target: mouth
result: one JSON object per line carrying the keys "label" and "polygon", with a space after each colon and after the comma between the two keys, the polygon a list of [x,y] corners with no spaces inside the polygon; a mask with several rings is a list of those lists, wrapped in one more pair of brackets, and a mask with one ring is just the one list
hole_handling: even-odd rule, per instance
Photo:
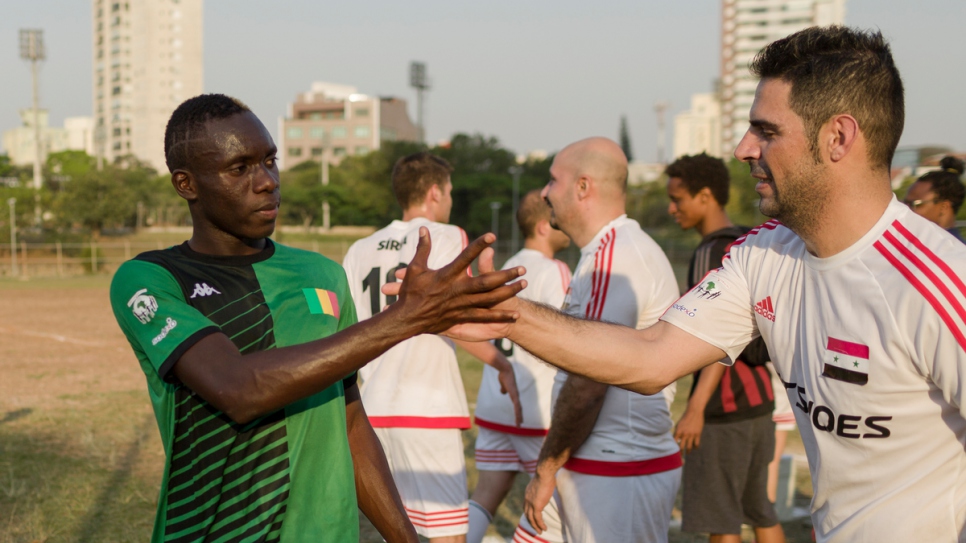
{"label": "mouth", "polygon": [[279,206],[279,202],[276,201],[266,205],[256,210],[257,214],[269,220],[273,220],[277,217],[278,213]]}

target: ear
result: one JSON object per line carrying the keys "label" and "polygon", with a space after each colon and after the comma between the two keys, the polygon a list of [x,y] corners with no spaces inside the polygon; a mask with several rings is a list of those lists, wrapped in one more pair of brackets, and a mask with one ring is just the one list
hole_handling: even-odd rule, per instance
{"label": "ear", "polygon": [[197,185],[196,180],[191,172],[183,169],[176,169],[171,176],[171,182],[178,195],[190,203],[198,199]]}
{"label": "ear", "polygon": [[705,204],[709,203],[711,201],[715,199],[709,187],[704,187],[694,196],[699,198],[700,203]]}
{"label": "ear", "polygon": [[442,190],[438,184],[433,184],[427,193],[427,201],[432,202],[439,202],[442,198]]}
{"label": "ear", "polygon": [[860,136],[860,131],[858,123],[851,115],[841,114],[833,117],[826,125],[826,129],[822,131],[822,137],[825,141],[825,146],[831,162],[838,162],[844,159],[850,152]]}
{"label": "ear", "polygon": [[541,220],[536,223],[535,228],[535,232],[537,235],[537,237],[546,237],[552,229],[548,220]]}
{"label": "ear", "polygon": [[575,182],[575,186],[576,194],[579,201],[588,197],[593,185],[593,180],[586,176],[580,176]]}

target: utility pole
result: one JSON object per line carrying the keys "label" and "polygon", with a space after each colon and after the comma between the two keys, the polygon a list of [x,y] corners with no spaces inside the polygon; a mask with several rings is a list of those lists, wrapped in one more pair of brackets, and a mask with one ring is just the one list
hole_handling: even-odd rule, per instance
{"label": "utility pole", "polygon": [[[323,140],[322,153],[320,157],[321,183],[323,187],[329,186],[329,167],[327,155],[329,151],[329,144],[327,135]],[[326,190],[323,195],[322,209],[323,219],[323,229],[326,233],[330,230],[330,206]]]}
{"label": "utility pole", "polygon": [[16,198],[10,197],[7,202],[9,206],[10,214],[10,237],[11,259],[11,276],[16,276],[18,271],[17,256],[16,223],[15,212]]}
{"label": "utility pole", "polygon": [[492,201],[489,205],[491,209],[491,229],[494,234],[498,236],[499,224],[499,211],[501,207],[501,203],[496,201]]}
{"label": "utility pole", "polygon": [[657,138],[657,162],[661,164],[665,164],[665,149],[666,145],[665,126],[665,113],[671,104],[667,101],[660,101],[654,104],[654,109],[657,119],[657,125],[658,129]]}
{"label": "utility pole", "polygon": [[21,29],[19,34],[20,40],[20,56],[31,63],[33,107],[33,119],[35,131],[35,156],[33,172],[33,181],[35,193],[35,221],[38,227],[41,223],[40,192],[43,183],[41,171],[42,149],[39,104],[38,62],[46,59],[43,39],[43,31],[39,29]]}
{"label": "utility pole", "polygon": [[417,93],[417,126],[419,134],[419,143],[425,143],[424,104],[424,92],[430,89],[430,82],[426,72],[426,66],[424,62],[413,61],[410,65],[410,86],[416,89]]}
{"label": "utility pole", "polygon": [[519,226],[517,222],[517,215],[519,203],[519,182],[523,169],[518,164],[509,168],[509,172],[512,176],[513,181],[512,188],[512,221],[511,244],[511,250],[510,254],[516,254],[519,248]]}

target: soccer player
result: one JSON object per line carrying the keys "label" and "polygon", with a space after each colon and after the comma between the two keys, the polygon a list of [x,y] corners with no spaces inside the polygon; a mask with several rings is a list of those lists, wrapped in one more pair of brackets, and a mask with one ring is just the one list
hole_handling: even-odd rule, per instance
{"label": "soccer player", "polygon": [[946,230],[960,241],[964,241],[960,233],[959,228],[955,226],[956,216],[966,197],[966,189],[960,179],[966,165],[963,161],[951,156],[946,156],[940,162],[940,170],[929,172],[923,175],[910,186],[903,201],[916,213],[935,223]]}
{"label": "soccer player", "polygon": [[[501,389],[497,373],[492,367],[485,367],[479,388],[475,418],[479,430],[475,450],[475,460],[479,478],[470,500],[470,519],[467,543],[481,543],[495,512],[510,490],[517,472],[532,474],[536,466],[540,449],[550,424],[551,397],[556,369],[503,339],[496,343],[513,364],[523,413],[523,425],[517,428],[512,407],[500,393]],[[519,295],[525,298],[554,307],[561,307],[570,282],[571,273],[566,264],[552,258],[555,253],[569,246],[570,240],[564,233],[550,226],[550,209],[537,189],[523,196],[517,214],[517,222],[524,239],[524,248],[506,262],[505,268],[523,266],[527,269],[528,285]],[[543,540],[558,543],[563,541],[555,500],[544,511],[544,519],[549,528],[539,536]],[[535,539],[535,531],[527,524],[526,517],[522,516],[515,535],[516,540],[529,542]]]}
{"label": "soccer player", "polygon": [[[547,527],[540,514],[557,489],[565,540],[588,543],[618,541],[665,542],[681,474],[681,453],[671,434],[672,422],[664,395],[647,396],[601,384],[585,378],[561,372],[556,376],[554,405],[550,429],[540,453],[535,473],[526,491],[525,510],[529,523],[541,533]],[[565,232],[581,250],[581,255],[562,310],[574,317],[618,323],[635,329],[652,325],[679,295],[672,268],[662,250],[625,212],[627,161],[618,144],[603,138],[591,138],[571,144],[556,155],[550,170],[550,180],[541,193],[551,208],[551,224]],[[587,341],[607,350],[605,346],[587,337]]]}
{"label": "soccer player", "polygon": [[734,154],[750,165],[763,214],[776,218],[753,230],[732,247],[721,268],[707,276],[721,294],[711,300],[696,288],[685,294],[653,327],[641,330],[571,318],[516,297],[496,307],[518,315],[513,324],[456,326],[447,333],[466,339],[504,337],[563,370],[651,395],[681,376],[726,358],[734,360],[751,340],[761,335],[794,406],[812,474],[812,519],[819,542],[953,541],[966,539],[966,293],[966,247],[897,200],[891,190],[889,168],[904,122],[903,85],[888,44],[880,33],[836,26],[809,28],[769,44],[753,59],[752,70],[761,78],[750,113],[750,126]]}
{"label": "soccer player", "polygon": [[[185,101],[173,112],[165,133],[165,154],[175,191],[187,201],[193,222],[192,237],[182,245],[142,254],[120,266],[112,282],[110,296],[114,313],[144,372],[166,455],[166,459],[152,541],[187,541],[345,542],[358,540],[360,508],[388,541],[417,541],[359,397],[354,371],[386,350],[411,336],[443,330],[446,321],[485,317],[480,310],[518,290],[522,285],[483,294],[498,277],[468,278],[463,270],[486,244],[481,238],[449,267],[434,272],[425,268],[431,244],[425,230],[398,303],[374,318],[359,325],[341,266],[319,255],[286,247],[267,239],[274,230],[281,198],[275,146],[264,124],[240,101],[223,95],[201,95]],[[519,270],[498,272],[512,279]]]}
{"label": "soccer player", "polygon": [[[361,395],[373,427],[383,447],[405,508],[418,533],[436,543],[465,541],[468,522],[467,484],[461,430],[471,427],[468,408],[452,339],[433,335],[421,335],[397,345],[361,370]],[[359,318],[364,320],[378,314],[382,307],[395,302],[395,297],[388,298],[380,292],[382,284],[395,280],[395,272],[412,260],[421,227],[429,230],[434,243],[428,260],[430,268],[442,267],[451,262],[467,245],[466,234],[460,227],[447,224],[452,206],[451,166],[443,159],[425,151],[401,158],[394,165],[391,177],[393,191],[403,212],[403,217],[351,246],[343,262]],[[519,407],[512,365],[491,343],[468,343],[464,346],[472,354],[497,369],[500,386],[511,396],[502,398],[511,412],[517,412],[514,423],[519,424]]]}
{"label": "soccer player", "polygon": [[[759,337],[749,345],[732,365],[714,364],[695,372],[687,406],[675,430],[675,437],[685,454],[682,481],[682,530],[694,533],[710,533],[711,543],[740,543],[742,522],[754,526],[756,541],[761,543],[784,542],[782,529],[767,493],[768,468],[775,448],[775,425],[772,419],[774,399],[770,375],[765,365],[768,360],[764,344]],[[733,225],[724,208],[729,198],[729,173],[722,159],[703,154],[680,157],[667,167],[669,204],[668,211],[682,229],[695,229],[703,238],[691,258],[688,274],[688,287],[702,289],[706,298],[717,297],[717,285],[704,279],[709,271],[720,266],[730,246],[748,230]]]}

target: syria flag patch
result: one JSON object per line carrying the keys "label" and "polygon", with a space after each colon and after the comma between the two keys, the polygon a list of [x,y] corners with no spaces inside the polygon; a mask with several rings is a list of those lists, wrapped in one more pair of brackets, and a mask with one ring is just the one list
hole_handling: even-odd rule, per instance
{"label": "syria flag patch", "polygon": [[868,384],[870,359],[870,352],[868,346],[834,338],[830,336],[828,340],[824,363],[823,376],[833,379],[860,385]]}

